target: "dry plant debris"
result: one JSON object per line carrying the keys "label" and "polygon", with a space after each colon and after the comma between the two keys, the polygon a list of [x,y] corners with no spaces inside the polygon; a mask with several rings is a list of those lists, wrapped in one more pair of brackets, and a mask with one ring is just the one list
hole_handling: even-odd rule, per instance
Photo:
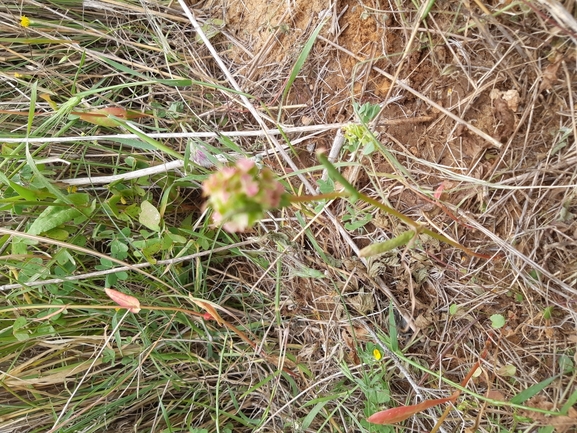
{"label": "dry plant debris", "polygon": [[[436,2],[335,0],[121,1],[7,0],[0,5],[1,173],[4,228],[25,232],[35,218],[50,220],[42,207],[49,200],[61,207],[82,202],[85,214],[33,234],[41,237],[60,236],[98,254],[63,248],[62,244],[22,242],[4,232],[1,247],[2,290],[0,368],[0,432],[146,431],[161,432],[396,431],[386,426],[370,427],[365,418],[378,410],[440,397],[451,388],[423,369],[458,383],[483,350],[484,341],[500,315],[505,321],[493,341],[499,350],[489,355],[467,387],[470,394],[443,422],[443,431],[575,431],[577,316],[577,75],[577,7],[573,1],[495,1]],[[340,123],[357,122],[354,105],[380,106],[379,116],[369,126],[381,145],[373,149],[344,147],[333,161],[355,188],[475,251],[492,253],[491,261],[472,257],[422,234],[410,245],[368,260],[357,257],[360,249],[406,232],[407,226],[369,206],[341,200],[272,212],[255,229],[236,238],[216,231],[210,224],[199,186],[207,167],[247,156],[274,171],[293,194],[312,194],[330,187],[313,152],[334,147]],[[195,307],[188,295],[225,307],[233,326],[259,338],[256,349],[217,324],[166,310]],[[105,286],[113,274],[116,290],[165,309],[131,314],[90,308],[91,303],[106,303]],[[114,114],[113,106],[147,115],[132,122],[84,122],[70,112]],[[406,361],[392,361],[367,327],[394,337]],[[542,412],[497,405],[552,377],[550,384],[520,404]],[[433,409],[404,422],[407,429],[429,432],[441,414]],[[86,304],[86,310],[53,309],[33,316],[31,305]],[[326,19],[296,77],[290,77],[312,33]],[[144,200],[157,224],[143,233],[141,225]],[[33,88],[58,102],[58,111],[31,97]],[[30,186],[36,193],[13,209],[10,199]],[[129,264],[118,272],[97,254],[109,255]],[[214,49],[202,42],[186,12],[193,15]],[[31,160],[49,184],[32,183]],[[28,155],[21,146],[27,126],[33,133]],[[151,279],[131,271],[135,266],[149,268]],[[129,173],[155,168],[143,177],[132,179]],[[288,132],[263,133],[264,127]],[[563,417],[546,415],[564,409]]]}

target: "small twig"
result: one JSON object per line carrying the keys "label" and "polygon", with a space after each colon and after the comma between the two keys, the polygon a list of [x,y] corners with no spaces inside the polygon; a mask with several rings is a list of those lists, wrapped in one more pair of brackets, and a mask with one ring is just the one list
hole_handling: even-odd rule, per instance
{"label": "small twig", "polygon": [[[255,137],[272,136],[305,132],[322,132],[341,128],[351,123],[341,123],[301,126],[297,127],[288,127],[281,130],[277,128],[269,128],[265,127],[259,130],[249,131],[192,132],[168,133],[146,133],[147,137],[158,139],[191,138],[198,138],[202,139],[217,138],[220,136],[233,137]],[[121,139],[140,139],[136,134],[116,134],[112,135],[82,136],[58,137],[31,137],[26,139],[29,144],[38,144],[54,142],[61,143],[91,141],[115,141]],[[3,143],[21,143],[24,138],[4,137],[0,137]]]}
{"label": "small twig", "polygon": [[[117,272],[128,271],[134,269],[139,269],[152,266],[152,263],[146,262],[128,266],[124,266],[78,275],[67,276],[65,277],[19,284],[20,283],[8,284],[0,286],[0,291],[23,288],[24,287],[32,287],[53,284],[58,284],[69,281],[76,281],[99,277]],[[171,265],[185,261],[192,260],[216,253],[260,242],[260,239],[251,239],[241,242],[228,245],[197,253],[171,259],[157,261],[155,265]]]}
{"label": "small twig", "polygon": [[[337,130],[332,146],[330,150],[327,158],[331,163],[335,163],[345,142],[345,137],[343,133],[342,128]],[[325,182],[328,178],[328,170],[324,167],[321,179]],[[317,188],[317,192],[321,192],[319,188]]]}

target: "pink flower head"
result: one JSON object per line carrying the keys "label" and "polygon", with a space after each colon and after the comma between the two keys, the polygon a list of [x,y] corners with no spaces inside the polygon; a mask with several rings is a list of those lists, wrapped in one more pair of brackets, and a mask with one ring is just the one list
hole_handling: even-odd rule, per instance
{"label": "pink flower head", "polygon": [[283,205],[283,200],[285,193],[283,185],[277,181],[273,172],[267,168],[259,170],[253,160],[243,159],[238,161],[234,167],[225,167],[210,176],[203,184],[203,194],[208,198],[208,202],[213,208],[213,221],[218,224],[222,223],[225,230],[232,232],[243,231],[250,227],[264,216],[265,212]]}

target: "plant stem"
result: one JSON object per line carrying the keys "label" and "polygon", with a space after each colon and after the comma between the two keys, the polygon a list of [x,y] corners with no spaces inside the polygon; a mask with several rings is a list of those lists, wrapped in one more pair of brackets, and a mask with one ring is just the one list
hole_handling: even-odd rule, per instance
{"label": "plant stem", "polygon": [[[485,254],[477,253],[441,234],[435,232],[423,226],[409,217],[394,209],[362,193],[357,191],[356,198],[374,206],[386,213],[391,215],[399,219],[415,230],[416,233],[423,233],[437,240],[441,241],[461,250],[467,254],[472,256],[489,260],[491,256]],[[339,191],[330,193],[314,195],[290,196],[288,200],[292,203],[303,203],[321,200],[330,200],[338,198],[352,198],[353,196],[347,191]]]}

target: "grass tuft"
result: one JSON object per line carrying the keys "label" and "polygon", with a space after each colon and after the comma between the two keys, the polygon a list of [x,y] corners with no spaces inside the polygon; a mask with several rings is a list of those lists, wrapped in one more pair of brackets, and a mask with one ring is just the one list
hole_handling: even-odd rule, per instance
{"label": "grass tuft", "polygon": [[[356,2],[290,1],[199,2],[171,1],[7,0],[0,6],[0,292],[0,432],[64,432],[392,432],[402,428],[424,431],[572,432],[577,424],[575,381],[577,250],[577,128],[575,104],[577,22],[572,2]],[[213,224],[213,210],[207,206],[200,185],[216,170],[246,159],[273,172],[292,197],[281,210],[269,205],[253,229],[232,234]],[[368,423],[374,413],[405,406],[422,410],[395,426]],[[432,404],[450,401],[448,412]]]}

